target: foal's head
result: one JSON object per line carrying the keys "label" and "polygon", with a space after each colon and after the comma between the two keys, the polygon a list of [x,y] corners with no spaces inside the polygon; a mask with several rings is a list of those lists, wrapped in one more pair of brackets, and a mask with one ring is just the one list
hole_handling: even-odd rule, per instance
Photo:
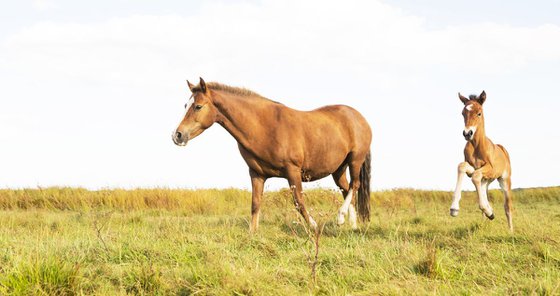
{"label": "foal's head", "polygon": [[199,85],[193,85],[187,81],[187,83],[192,93],[192,94],[185,106],[185,114],[182,120],[172,136],[173,142],[179,146],[185,146],[188,141],[196,137],[213,124],[216,120],[218,112],[212,103],[212,96],[211,91],[207,88],[206,84],[202,78],[200,78]]}
{"label": "foal's head", "polygon": [[465,140],[470,141],[474,138],[474,135],[479,128],[484,122],[483,110],[482,106],[486,99],[486,94],[483,90],[479,96],[471,95],[467,98],[463,96],[459,93],[459,99],[463,102],[465,106],[463,109],[462,114],[464,118],[465,126],[463,133]]}

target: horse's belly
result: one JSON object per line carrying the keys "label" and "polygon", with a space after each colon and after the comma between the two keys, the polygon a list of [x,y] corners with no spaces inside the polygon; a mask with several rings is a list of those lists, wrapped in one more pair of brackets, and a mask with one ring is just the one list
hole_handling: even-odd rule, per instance
{"label": "horse's belly", "polygon": [[307,159],[302,169],[302,180],[307,182],[316,180],[321,179],[332,174],[342,165],[346,158],[347,153],[342,153],[339,155],[335,155],[331,154],[322,154],[322,157],[315,157],[312,159]]}
{"label": "horse's belly", "polygon": [[301,177],[303,182],[309,182],[318,180],[328,176],[334,172],[326,172],[328,171],[321,172],[317,172],[302,170]]}

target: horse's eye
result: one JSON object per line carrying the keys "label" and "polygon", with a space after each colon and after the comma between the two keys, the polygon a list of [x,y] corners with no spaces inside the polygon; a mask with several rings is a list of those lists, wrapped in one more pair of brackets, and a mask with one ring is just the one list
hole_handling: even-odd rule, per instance
{"label": "horse's eye", "polygon": [[479,118],[482,114],[483,113],[478,113],[477,115]]}
{"label": "horse's eye", "polygon": [[200,105],[196,105],[195,108],[195,110],[199,110],[204,106]]}

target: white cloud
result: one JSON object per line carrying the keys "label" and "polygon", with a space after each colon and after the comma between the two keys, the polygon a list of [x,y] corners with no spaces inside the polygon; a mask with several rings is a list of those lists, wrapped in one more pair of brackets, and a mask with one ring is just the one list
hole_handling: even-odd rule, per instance
{"label": "white cloud", "polygon": [[34,0],[32,4],[32,6],[34,9],[42,11],[55,7],[54,3],[52,1],[48,0]]}
{"label": "white cloud", "polygon": [[[185,89],[182,81],[200,76],[234,85],[245,85],[297,108],[310,108],[343,98],[347,104],[358,105],[374,126],[374,147],[383,157],[377,161],[378,186],[385,187],[426,185],[437,188],[453,187],[454,175],[441,186],[443,160],[440,150],[422,152],[434,154],[418,161],[407,149],[408,141],[419,137],[405,125],[423,119],[419,112],[433,109],[431,101],[405,108],[413,91],[454,98],[457,85],[441,85],[424,77],[436,76],[431,69],[446,68],[464,74],[493,73],[498,76],[538,63],[556,63],[560,61],[560,26],[520,27],[490,23],[428,29],[421,17],[406,14],[398,8],[376,1],[300,1],[290,0],[232,4],[211,2],[191,16],[169,15],[135,15],[91,23],[39,22],[1,41],[0,50],[2,73],[14,83],[2,90],[4,98],[9,95],[40,104],[42,108],[19,107],[22,124],[14,121],[8,133],[39,137],[50,145],[41,155],[30,151],[30,159],[60,168],[57,174],[44,169],[38,171],[34,182],[79,184],[80,180],[96,186],[110,185],[127,186],[144,180],[148,185],[179,184],[183,178],[193,180],[200,186],[235,186],[241,179],[247,181],[246,170],[233,144],[226,153],[221,153],[227,134],[218,132],[205,132],[209,140],[187,146],[189,153],[172,148],[169,133],[183,110],[170,114],[169,108],[181,107]],[[230,163],[236,165],[212,181],[207,178],[219,173],[210,168],[202,169],[204,158],[184,155],[199,155],[212,152],[216,154],[215,164]],[[423,173],[394,165],[398,162],[422,161],[434,166],[434,180],[418,180]],[[460,107],[448,103],[423,125],[437,127],[444,113],[458,116]],[[348,90],[344,85],[336,86],[337,81],[361,83],[360,89]],[[182,165],[198,168],[196,173],[181,170]],[[82,149],[91,155],[84,160],[76,153]],[[137,161],[147,161],[149,169],[142,171]],[[49,7],[49,1],[35,1],[39,7]],[[158,160],[141,160],[144,155],[151,155]],[[104,171],[110,163],[117,167],[109,172]],[[25,178],[27,172],[21,171],[18,177]],[[10,151],[17,153],[19,147],[13,146]],[[311,98],[304,101],[294,95]],[[143,144],[131,145],[140,139]],[[88,136],[73,136],[86,132]],[[115,145],[113,150],[103,145]],[[24,137],[10,142],[19,143]],[[60,161],[51,156],[60,155]],[[439,161],[435,166],[430,159]],[[43,129],[29,128],[38,125]]]}
{"label": "white cloud", "polygon": [[35,72],[40,75],[56,73],[87,79],[116,79],[135,80],[135,74],[144,71],[161,71],[179,75],[185,68],[231,74],[246,66],[257,71],[273,67],[282,72],[305,69],[339,68],[350,71],[382,65],[420,66],[425,65],[447,65],[469,69],[484,68],[488,71],[498,72],[525,65],[530,62],[560,60],[560,27],[552,25],[530,28],[520,28],[490,23],[434,30],[427,30],[421,18],[404,14],[400,10],[377,1],[348,1],[343,4],[333,1],[266,1],[261,4],[211,4],[202,8],[200,13],[191,17],[169,16],[134,16],[114,19],[101,23],[80,24],[72,23],[40,23],[18,33],[4,43],[3,53],[10,56],[10,63],[14,68]]}

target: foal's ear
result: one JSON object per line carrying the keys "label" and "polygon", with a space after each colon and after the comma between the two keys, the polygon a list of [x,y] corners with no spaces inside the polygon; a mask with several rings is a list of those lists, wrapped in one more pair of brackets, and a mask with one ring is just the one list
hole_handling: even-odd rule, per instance
{"label": "foal's ear", "polygon": [[482,105],[485,102],[486,98],[486,94],[484,90],[482,92],[477,99],[478,103]]}
{"label": "foal's ear", "polygon": [[200,77],[199,76],[200,82],[199,80],[199,85],[202,93],[206,93],[207,91],[207,89],[205,81]]}
{"label": "foal's ear", "polygon": [[194,87],[193,83],[192,85],[187,79],[187,82],[188,86],[191,91],[191,93]]}
{"label": "foal's ear", "polygon": [[464,103],[462,104],[466,104],[469,100],[469,99],[461,95],[460,92],[458,93],[459,99]]}

